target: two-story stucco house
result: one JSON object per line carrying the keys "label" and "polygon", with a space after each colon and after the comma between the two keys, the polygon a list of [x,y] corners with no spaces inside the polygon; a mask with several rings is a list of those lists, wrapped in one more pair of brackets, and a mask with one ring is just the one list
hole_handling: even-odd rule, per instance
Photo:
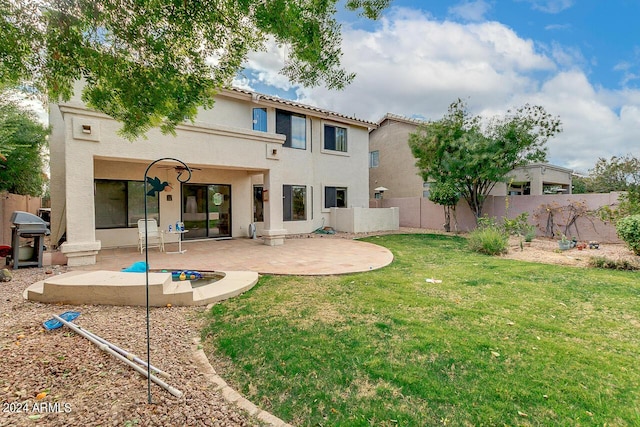
{"label": "two-story stucco house", "polygon": [[[181,184],[177,179],[181,165],[172,159],[156,163],[148,172],[148,176],[170,184],[169,190],[147,197],[148,217],[157,219],[160,229],[166,230],[178,220],[185,223],[184,239],[247,237],[251,223],[255,225],[259,236],[269,245],[283,244],[286,234],[311,232],[324,224],[330,225],[331,207],[368,207],[368,152],[369,132],[376,124],[318,108],[238,89],[220,91],[213,109],[200,111],[195,123],[186,123],[177,127],[175,135],[165,135],[155,129],[148,132],[146,138],[131,142],[117,135],[120,124],[107,116],[87,108],[77,96],[69,102],[51,105],[50,120],[53,130],[50,140],[51,160],[52,242],[61,242],[60,249],[68,258],[69,265],[93,264],[100,248],[134,246],[138,243],[137,221],[144,216],[144,177],[147,167],[158,159],[173,158],[185,163],[193,170],[191,180]],[[177,241],[178,235],[165,234],[165,241]]]}
{"label": "two-story stucco house", "polygon": [[[423,121],[391,114],[387,114],[377,122],[378,126],[372,129],[370,136],[370,159],[369,192],[371,198],[388,197],[428,197],[429,191],[429,183],[424,181],[415,165],[416,161],[408,144],[409,134],[414,132]],[[496,183],[491,193],[496,196],[513,195],[533,195],[554,194],[560,192],[570,195],[572,184],[572,170],[549,164],[532,164],[516,168],[507,175],[508,183]],[[385,188],[383,195],[375,189],[381,187]]]}

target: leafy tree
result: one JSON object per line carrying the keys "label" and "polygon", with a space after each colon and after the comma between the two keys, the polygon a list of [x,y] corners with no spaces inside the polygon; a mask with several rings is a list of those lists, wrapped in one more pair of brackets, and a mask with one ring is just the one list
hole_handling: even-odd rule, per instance
{"label": "leafy tree", "polygon": [[[68,100],[73,93],[73,83],[82,78],[85,83],[82,94],[83,100],[90,106],[109,115],[123,123],[122,134],[132,139],[157,126],[165,132],[173,132],[175,126],[186,119],[193,120],[199,106],[212,107],[214,94],[221,88],[228,86],[247,58],[249,52],[263,49],[269,39],[287,47],[287,56],[282,73],[295,82],[310,86],[324,84],[330,88],[342,88],[355,77],[340,67],[340,27],[335,18],[337,0],[230,0],[202,1],[102,0],[0,0],[0,29],[3,42],[0,46],[0,85],[30,83],[54,100]],[[392,0],[346,0],[347,9],[374,20]]]}
{"label": "leafy tree", "polygon": [[435,203],[443,206],[445,218],[444,228],[447,233],[451,230],[451,218],[453,215],[454,223],[454,229],[457,233],[456,205],[459,203],[460,196],[455,187],[455,186],[447,182],[435,182],[430,185],[429,192],[429,200]]}
{"label": "leafy tree", "polygon": [[497,182],[505,182],[507,174],[516,167],[545,160],[546,156],[545,144],[548,139],[561,131],[561,121],[546,112],[543,107],[526,105],[508,113],[505,117],[493,117],[484,127],[479,116],[471,116],[464,102],[459,99],[450,105],[448,112],[442,119],[434,122],[422,124],[409,137],[409,143],[421,175],[425,181],[450,182],[466,201],[477,219],[481,217],[484,201]]}
{"label": "leafy tree", "polygon": [[621,157],[613,156],[608,160],[600,157],[597,161],[594,168],[589,171],[589,175],[587,183],[587,188],[589,192],[602,193],[606,193],[614,191],[625,191],[640,188],[640,160],[629,153],[628,155]]}
{"label": "leafy tree", "polygon": [[49,129],[39,122],[34,114],[22,109],[14,103],[0,99],[0,190],[5,190],[15,194],[38,196],[43,194],[46,179],[43,170],[43,149],[46,145]]}
{"label": "leafy tree", "polygon": [[587,177],[576,175],[572,175],[572,194],[584,194],[589,192],[590,182],[589,177]]}

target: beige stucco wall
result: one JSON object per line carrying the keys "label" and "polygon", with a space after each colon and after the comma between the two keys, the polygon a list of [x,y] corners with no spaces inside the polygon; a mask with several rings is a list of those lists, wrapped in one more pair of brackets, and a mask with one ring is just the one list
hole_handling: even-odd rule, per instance
{"label": "beige stucco wall", "polygon": [[[262,183],[269,192],[269,201],[265,203],[265,221],[257,228],[270,244],[276,244],[283,234],[310,232],[329,221],[330,209],[324,209],[324,186],[347,187],[347,206],[367,207],[368,202],[368,133],[370,124],[314,111],[298,106],[281,105],[277,101],[257,100],[245,94],[228,91],[221,94],[212,110],[202,110],[195,122],[178,126],[175,135],[164,135],[157,129],[150,130],[145,137],[132,142],[118,136],[120,124],[105,115],[86,109],[77,97],[64,104],[51,106],[50,122],[54,130],[50,143],[52,154],[52,222],[56,239],[65,231],[68,239],[61,249],[70,257],[70,264],[91,263],[100,248],[137,245],[137,230],[131,228],[95,230],[94,178],[142,180],[148,165],[160,158],[174,158],[201,170],[194,170],[190,183],[232,185],[232,237],[248,236],[248,227],[253,219],[253,184]],[[303,150],[283,147],[284,136],[275,134],[275,108],[294,110],[307,116],[307,147]],[[160,205],[160,228],[165,229],[181,216],[181,203],[174,170],[163,166],[178,164],[174,161],[167,161],[150,170],[148,176],[161,178],[172,184],[177,195],[171,202],[162,194]],[[282,185],[307,185],[307,220],[282,222]],[[324,123],[347,128],[348,151],[342,154],[322,149]],[[252,131],[252,109],[256,107],[265,107],[268,113],[268,132]],[[167,240],[175,240],[177,236],[167,236]]]}
{"label": "beige stucco wall", "polygon": [[[290,166],[281,169],[282,183],[288,185],[307,185],[307,221],[285,221],[284,226],[290,234],[307,233],[330,223],[330,209],[324,208],[324,190],[326,186],[347,188],[347,207],[368,207],[368,129],[351,127],[347,129],[347,153],[334,152],[323,149],[324,125],[340,125],[334,121],[317,118],[307,118],[307,150],[286,148],[282,150],[281,160],[285,164]],[[252,178],[252,184],[261,184],[262,180],[259,175]],[[262,231],[263,224],[257,224],[258,235]]]}
{"label": "beige stucco wall", "polygon": [[343,232],[358,233],[378,231],[398,230],[400,222],[399,217],[399,208],[396,207],[372,209],[359,207],[351,208],[331,208],[331,226],[337,231]]}
{"label": "beige stucco wall", "polygon": [[416,124],[393,120],[384,120],[377,129],[370,131],[369,151],[379,151],[379,167],[369,169],[369,194],[372,199],[375,193],[374,189],[381,186],[389,189],[384,192],[384,197],[421,197],[423,193],[423,179],[418,173],[418,169],[415,165],[416,160],[412,154],[408,142],[408,135],[416,130]]}

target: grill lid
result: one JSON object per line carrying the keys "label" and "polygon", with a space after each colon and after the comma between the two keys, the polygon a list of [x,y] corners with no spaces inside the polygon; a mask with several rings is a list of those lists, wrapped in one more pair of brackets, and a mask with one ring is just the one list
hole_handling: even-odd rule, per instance
{"label": "grill lid", "polygon": [[19,228],[27,228],[32,230],[39,229],[48,229],[48,223],[39,217],[30,213],[22,211],[14,211],[11,217],[11,223]]}

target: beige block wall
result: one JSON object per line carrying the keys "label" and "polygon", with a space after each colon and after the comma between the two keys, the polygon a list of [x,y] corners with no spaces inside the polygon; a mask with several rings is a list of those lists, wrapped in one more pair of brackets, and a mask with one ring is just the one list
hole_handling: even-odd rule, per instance
{"label": "beige block wall", "polygon": [[331,208],[331,226],[337,231],[355,233],[360,233],[376,231],[395,230],[399,230],[399,207],[371,209],[371,208],[354,207],[352,208]]}
{"label": "beige block wall", "polygon": [[[524,212],[528,212],[529,224],[535,225],[538,236],[544,236],[548,217],[545,207],[550,206],[556,208],[564,206],[583,206],[589,211],[593,212],[602,206],[613,206],[618,202],[619,193],[599,194],[546,195],[534,196],[527,195],[517,196],[488,196],[483,209],[483,214],[500,219],[505,216],[508,201],[508,217],[513,218]],[[425,198],[412,197],[377,200],[370,200],[370,207],[399,207],[400,226],[431,229],[436,230],[444,230],[444,211],[442,206],[437,205]],[[612,224],[601,221],[597,215],[581,215],[576,222],[577,227],[571,227],[567,236],[574,236],[583,241],[595,240],[607,243],[621,243]],[[464,200],[458,204],[456,211],[458,222],[458,231],[465,232],[476,228],[475,217]],[[567,208],[561,214],[557,214],[554,220],[556,232],[564,232],[564,225],[570,221]]]}

